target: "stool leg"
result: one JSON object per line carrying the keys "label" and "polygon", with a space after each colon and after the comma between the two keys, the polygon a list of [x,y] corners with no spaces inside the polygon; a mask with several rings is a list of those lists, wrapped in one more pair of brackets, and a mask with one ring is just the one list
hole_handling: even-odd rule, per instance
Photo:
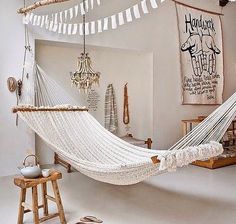
{"label": "stool leg", "polygon": [[48,202],[46,197],[47,193],[47,187],[46,183],[44,183],[40,186],[42,186],[42,198],[43,204],[44,216],[47,216],[49,214],[48,211]]}
{"label": "stool leg", "polygon": [[35,224],[39,224],[39,220],[38,207],[38,197],[37,186],[33,187],[32,188],[32,200],[33,208],[34,222]]}
{"label": "stool leg", "polygon": [[22,205],[23,202],[25,202],[26,196],[26,188],[21,188],[20,199],[19,209],[18,218],[18,222],[16,223],[21,224],[23,224],[24,211],[24,207]]}
{"label": "stool leg", "polygon": [[58,210],[61,223],[62,224],[66,224],[66,220],[65,218],[63,206],[62,204],[60,195],[57,183],[57,181],[52,181],[52,184],[55,197]]}

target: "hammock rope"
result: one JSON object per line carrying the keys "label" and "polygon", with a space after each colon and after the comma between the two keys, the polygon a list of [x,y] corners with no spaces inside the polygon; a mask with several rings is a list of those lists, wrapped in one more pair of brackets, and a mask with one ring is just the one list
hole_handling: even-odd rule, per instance
{"label": "hammock rope", "polygon": [[174,170],[178,167],[182,167],[191,163],[197,160],[205,160],[211,157],[217,156],[223,152],[223,147],[219,142],[230,124],[236,115],[236,93],[186,136],[179,141],[168,150],[149,150],[132,145],[122,140],[111,133],[101,126],[99,122],[87,112],[86,108],[79,106],[69,106],[76,105],[75,100],[70,96],[51,78],[36,64],[35,75],[35,106],[29,105],[20,105],[14,110],[29,126],[33,130],[63,158],[82,173],[99,181],[119,185],[128,185],[137,183],[157,174]]}

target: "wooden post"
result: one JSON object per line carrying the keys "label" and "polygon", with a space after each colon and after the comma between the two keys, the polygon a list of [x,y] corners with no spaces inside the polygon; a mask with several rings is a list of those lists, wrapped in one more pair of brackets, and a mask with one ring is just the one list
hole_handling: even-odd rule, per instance
{"label": "wooden post", "polygon": [[18,222],[16,223],[21,224],[23,224],[24,211],[24,207],[23,207],[22,203],[24,203],[26,198],[26,188],[21,188],[20,199],[19,209],[18,218]]}
{"label": "wooden post", "polygon": [[42,198],[43,204],[44,216],[48,216],[49,212],[48,214],[48,202],[46,197],[47,193],[47,187],[46,183],[44,183],[40,186],[42,186]]}
{"label": "wooden post", "polygon": [[58,182],[54,180],[50,182],[52,182],[52,185],[54,193],[57,206],[58,210],[61,223],[62,224],[66,224],[66,220],[65,218],[64,211],[60,195],[57,183]]}
{"label": "wooden post", "polygon": [[32,202],[33,206],[32,204],[34,218],[34,222],[35,224],[39,224],[39,219],[38,208],[39,210],[38,205],[38,197],[37,186],[33,186],[35,187],[32,187]]}

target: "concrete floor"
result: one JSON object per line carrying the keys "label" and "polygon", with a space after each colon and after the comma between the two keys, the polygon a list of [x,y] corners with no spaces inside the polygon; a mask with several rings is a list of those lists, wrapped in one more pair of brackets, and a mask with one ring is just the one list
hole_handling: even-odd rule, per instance
{"label": "concrete floor", "polygon": [[[190,166],[173,173],[168,173],[154,177],[147,181],[136,185],[123,187],[109,185],[92,180],[77,172],[67,175],[61,167],[56,167],[64,172],[63,179],[59,183],[59,184],[68,224],[75,224],[81,216],[90,215],[94,215],[104,220],[104,224],[190,224],[236,224],[236,166],[232,166],[212,171],[206,169]],[[18,210],[19,189],[13,183],[13,177],[2,177],[0,180],[0,224],[12,224],[16,223]],[[25,223],[32,223],[32,216],[30,213],[25,215]],[[45,222],[49,224],[58,224],[59,220],[56,218],[51,221]],[[51,211],[55,211],[54,205],[50,204]]]}

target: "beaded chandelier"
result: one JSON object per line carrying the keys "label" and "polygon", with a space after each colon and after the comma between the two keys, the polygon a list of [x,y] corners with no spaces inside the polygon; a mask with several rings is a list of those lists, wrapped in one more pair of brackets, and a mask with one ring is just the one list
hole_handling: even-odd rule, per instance
{"label": "beaded chandelier", "polygon": [[99,85],[99,83],[100,73],[93,70],[91,66],[91,60],[87,53],[84,51],[78,59],[78,63],[77,67],[78,67],[76,71],[75,72],[71,74],[71,83],[80,89],[85,91],[86,92],[90,89],[95,85]]}
{"label": "beaded chandelier", "polygon": [[[86,43],[85,24],[86,20],[85,17],[85,13],[83,16],[83,52],[79,58],[78,56],[77,70],[73,73],[71,73],[71,79],[72,85],[76,86],[80,90],[82,90],[87,93],[87,91],[96,85],[99,85],[100,74],[99,72],[95,72],[92,68],[92,63],[90,58],[86,52]],[[83,0],[83,3],[85,9],[85,0]]]}

